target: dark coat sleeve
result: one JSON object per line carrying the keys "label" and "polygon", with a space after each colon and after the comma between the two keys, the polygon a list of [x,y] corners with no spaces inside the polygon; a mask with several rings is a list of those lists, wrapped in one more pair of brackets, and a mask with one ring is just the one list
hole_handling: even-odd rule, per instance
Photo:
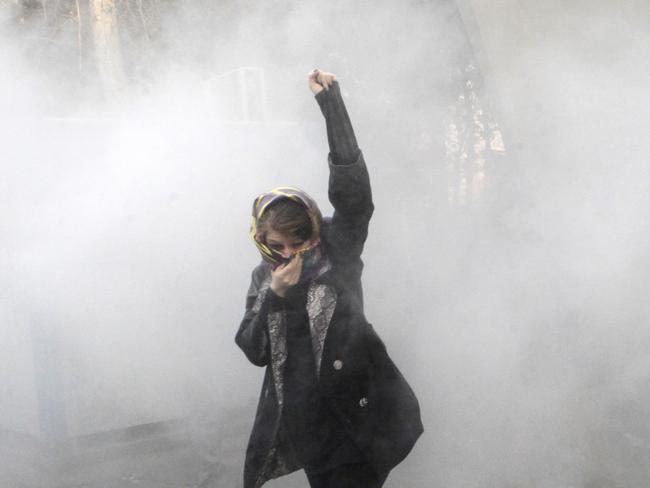
{"label": "dark coat sleeve", "polygon": [[264,265],[259,265],[253,272],[250,286],[246,298],[246,308],[244,316],[236,335],[235,342],[243,351],[250,362],[258,366],[265,366],[269,363],[270,353],[267,320],[267,315],[270,310],[281,306],[280,299],[268,287],[262,288],[262,284],[266,275]]}
{"label": "dark coat sleeve", "polygon": [[364,244],[368,234],[368,225],[374,209],[368,172],[362,153],[353,164],[345,165],[336,165],[329,161],[330,171],[328,193],[330,201],[334,208],[334,213],[331,221],[329,238],[330,244],[335,250],[335,256],[339,259],[350,261],[357,259],[361,256]]}
{"label": "dark coat sleeve", "polygon": [[361,279],[363,264],[361,257],[368,232],[369,222],[374,210],[368,174],[362,153],[354,163],[347,165],[335,165],[330,160],[329,198],[334,208],[334,212],[324,236],[328,256],[340,284],[345,287],[353,296],[357,297],[359,306],[363,308],[363,301]]}
{"label": "dark coat sleeve", "polygon": [[344,273],[347,282],[356,282],[361,278],[362,263],[360,258],[368,232],[368,224],[373,212],[372,197],[369,178],[363,155],[358,146],[349,116],[337,81],[329,89],[321,91],[316,97],[326,121],[328,140],[330,149],[329,160],[330,175],[329,180],[329,198],[335,210],[334,214],[327,228],[326,242],[330,259],[335,268]]}
{"label": "dark coat sleeve", "polygon": [[316,99],[326,120],[327,133],[330,152],[330,158],[335,164],[340,165],[353,164],[357,159],[360,152],[354,132],[345,104],[343,100],[338,82],[334,82],[329,90],[323,90],[316,95]]}

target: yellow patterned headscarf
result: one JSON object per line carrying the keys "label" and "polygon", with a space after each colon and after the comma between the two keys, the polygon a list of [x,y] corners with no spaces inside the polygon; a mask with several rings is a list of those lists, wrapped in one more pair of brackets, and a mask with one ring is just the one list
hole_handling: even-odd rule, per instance
{"label": "yellow patterned headscarf", "polygon": [[270,206],[277,201],[284,199],[288,199],[300,204],[305,208],[312,224],[313,236],[318,236],[320,233],[322,218],[320,211],[314,200],[304,191],[294,187],[278,187],[260,195],[254,200],[252,211],[252,215],[250,231],[250,236],[261,254],[263,259],[268,262],[275,265],[281,264],[284,260],[281,255],[266,245],[258,236],[258,225],[260,220]]}

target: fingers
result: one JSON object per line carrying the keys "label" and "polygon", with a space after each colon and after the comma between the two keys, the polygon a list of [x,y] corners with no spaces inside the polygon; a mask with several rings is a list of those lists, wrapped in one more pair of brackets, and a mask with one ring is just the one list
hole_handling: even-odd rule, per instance
{"label": "fingers", "polygon": [[322,85],[324,89],[329,90],[334,80],[334,75],[330,73],[319,71],[317,78],[318,82]]}
{"label": "fingers", "polygon": [[318,77],[319,71],[318,69],[314,69],[309,73],[308,77],[308,81],[309,87],[313,94],[318,94],[324,89],[318,81]]}
{"label": "fingers", "polygon": [[336,76],[332,73],[322,71],[318,69],[314,69],[309,73],[308,77],[310,84],[316,83],[326,90],[328,90],[336,80]]}
{"label": "fingers", "polygon": [[299,280],[301,274],[303,261],[302,254],[297,254],[287,265],[285,269],[287,272],[286,278],[287,282],[290,286],[295,285]]}
{"label": "fingers", "polygon": [[303,258],[301,254],[297,254],[289,263],[283,264],[277,267],[272,273],[273,278],[278,285],[283,288],[289,287],[295,285],[299,280],[302,270]]}

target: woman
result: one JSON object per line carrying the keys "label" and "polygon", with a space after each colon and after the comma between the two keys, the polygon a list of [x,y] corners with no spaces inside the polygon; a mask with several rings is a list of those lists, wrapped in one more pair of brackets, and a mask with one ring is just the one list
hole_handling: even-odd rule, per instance
{"label": "woman", "polygon": [[251,235],[264,260],[255,268],[247,297],[245,314],[236,336],[236,342],[253,364],[266,367],[262,391],[246,457],[243,488],[258,488],[268,480],[303,468],[312,488],[378,488],[382,486],[390,470],[405,458],[423,430],[417,398],[387,354],[385,347],[364,316],[361,277],[363,265],[361,256],[373,207],[368,174],[334,75],[314,69],[309,75],[309,85],[325,117],[330,150],[329,198],[335,210],[331,218],[323,219],[315,202],[298,188],[282,187],[261,195],[254,201]]}

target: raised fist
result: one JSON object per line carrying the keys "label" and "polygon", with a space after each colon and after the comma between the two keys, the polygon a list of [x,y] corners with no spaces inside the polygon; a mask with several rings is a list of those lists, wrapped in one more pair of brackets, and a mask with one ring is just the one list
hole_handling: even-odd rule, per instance
{"label": "raised fist", "polygon": [[319,93],[324,89],[329,91],[329,88],[333,83],[336,79],[336,75],[332,73],[326,72],[318,69],[314,69],[309,73],[308,78],[309,87],[315,95]]}

